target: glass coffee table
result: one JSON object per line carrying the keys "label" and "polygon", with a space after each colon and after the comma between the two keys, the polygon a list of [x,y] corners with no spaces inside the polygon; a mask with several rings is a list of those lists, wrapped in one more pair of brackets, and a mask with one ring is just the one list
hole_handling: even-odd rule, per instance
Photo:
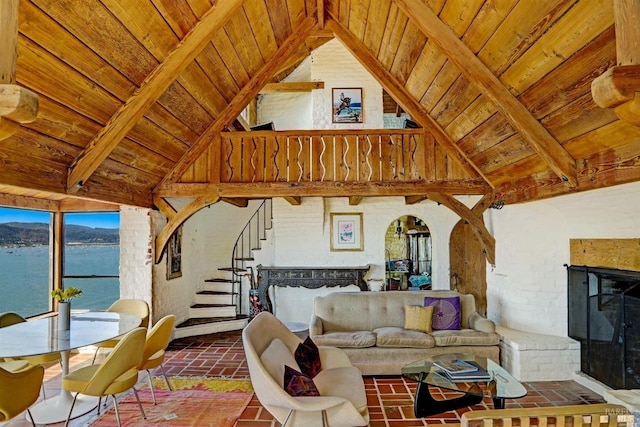
{"label": "glass coffee table", "polygon": [[[505,405],[505,399],[524,397],[527,393],[525,387],[494,361],[481,356],[463,353],[453,353],[440,355],[414,362],[403,367],[401,371],[402,376],[418,382],[414,403],[414,412],[416,417],[423,417],[480,403],[485,396],[493,399],[494,408],[503,409]],[[490,377],[490,381],[453,381],[440,373],[441,369],[432,363],[436,361],[454,361],[461,360],[474,363],[488,372]],[[442,400],[434,399],[429,390],[429,385],[463,393],[460,397]]]}

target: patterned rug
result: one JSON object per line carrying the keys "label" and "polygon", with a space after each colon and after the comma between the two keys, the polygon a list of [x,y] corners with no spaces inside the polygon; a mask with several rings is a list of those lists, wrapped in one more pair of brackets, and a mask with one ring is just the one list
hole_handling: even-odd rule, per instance
{"label": "patterned rug", "polygon": [[[154,387],[157,405],[153,405],[151,393],[147,386],[142,386],[138,393],[146,414],[147,419],[143,420],[133,391],[118,400],[119,414],[123,426],[165,426],[180,427],[203,426],[232,427],[245,409],[252,398],[253,392],[250,381],[228,380],[191,377],[170,377],[170,381],[174,391],[169,391],[163,379],[154,377]],[[89,425],[93,427],[108,427],[117,426],[114,407],[112,407]]]}

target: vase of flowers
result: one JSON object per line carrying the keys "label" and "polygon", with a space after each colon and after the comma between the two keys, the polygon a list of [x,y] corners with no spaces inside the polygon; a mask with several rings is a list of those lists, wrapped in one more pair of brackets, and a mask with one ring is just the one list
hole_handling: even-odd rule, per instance
{"label": "vase of flowers", "polygon": [[51,292],[51,296],[58,301],[58,330],[70,330],[70,317],[71,299],[79,296],[83,293],[81,289],[73,287],[69,287],[64,289],[56,289]]}

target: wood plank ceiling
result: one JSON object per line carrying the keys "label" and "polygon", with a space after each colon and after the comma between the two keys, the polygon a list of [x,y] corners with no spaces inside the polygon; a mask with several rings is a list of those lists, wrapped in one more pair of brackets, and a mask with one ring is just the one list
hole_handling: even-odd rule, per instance
{"label": "wood plank ceiling", "polygon": [[[207,0],[18,0],[17,59],[14,78],[0,69],[0,83],[17,85],[39,95],[37,119],[17,126],[12,135],[0,140],[0,205],[33,205],[32,200],[65,201],[68,210],[75,204],[93,206],[85,200],[152,207],[155,189],[163,183],[176,182],[221,131],[242,128],[237,116],[267,83],[279,82],[316,48],[336,36],[377,79],[398,104],[433,135],[448,155],[457,157],[494,189],[493,198],[513,203],[640,180],[640,127],[617,117],[613,109],[597,107],[591,93],[591,82],[616,64],[616,30],[613,0],[384,0],[227,0],[218,2]],[[0,38],[10,38],[6,31],[0,30]],[[254,196],[270,197],[267,191]]]}

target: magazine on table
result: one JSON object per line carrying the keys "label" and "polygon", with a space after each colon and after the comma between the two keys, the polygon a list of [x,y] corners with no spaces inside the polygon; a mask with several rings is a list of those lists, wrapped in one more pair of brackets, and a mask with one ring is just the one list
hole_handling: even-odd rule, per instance
{"label": "magazine on table", "polygon": [[437,365],[441,369],[435,372],[440,375],[446,379],[453,382],[466,382],[491,381],[491,374],[484,369],[472,362],[464,362],[471,365],[474,369],[472,370],[453,372],[448,371]]}
{"label": "magazine on table", "polygon": [[433,364],[442,370],[448,373],[463,373],[474,372],[478,370],[478,367],[464,360],[457,359],[455,360],[450,360],[434,361]]}

